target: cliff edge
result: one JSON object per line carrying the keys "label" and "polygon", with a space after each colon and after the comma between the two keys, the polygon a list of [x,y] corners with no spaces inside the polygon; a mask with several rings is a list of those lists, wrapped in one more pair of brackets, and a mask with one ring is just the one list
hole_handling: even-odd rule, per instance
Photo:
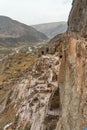
{"label": "cliff edge", "polygon": [[87,37],[87,0],[73,0],[72,7],[69,17],[68,24],[68,31],[74,32],[82,36],[83,37]]}

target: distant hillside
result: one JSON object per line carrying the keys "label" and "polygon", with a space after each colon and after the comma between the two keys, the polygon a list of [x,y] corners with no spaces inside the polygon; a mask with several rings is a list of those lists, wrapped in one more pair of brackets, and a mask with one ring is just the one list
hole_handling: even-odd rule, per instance
{"label": "distant hillside", "polygon": [[52,22],[54,23],[50,23],[35,25],[33,25],[34,28],[48,36],[50,38],[51,38],[57,35],[58,34],[64,33],[67,29],[67,23],[65,22]]}
{"label": "distant hillside", "polygon": [[32,27],[19,22],[11,19],[11,18],[4,16],[0,16],[0,45],[5,45],[9,46],[8,45],[12,46],[17,43],[26,42],[34,43],[39,42],[45,40],[47,40],[47,36],[46,36],[42,33],[38,31]]}

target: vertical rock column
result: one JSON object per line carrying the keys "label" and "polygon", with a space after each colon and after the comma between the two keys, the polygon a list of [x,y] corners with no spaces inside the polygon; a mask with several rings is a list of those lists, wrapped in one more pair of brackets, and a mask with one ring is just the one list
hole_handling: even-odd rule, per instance
{"label": "vertical rock column", "polygon": [[80,36],[87,37],[87,0],[73,0],[72,8],[69,16],[68,27],[68,31],[76,33],[80,35]]}
{"label": "vertical rock column", "polygon": [[86,69],[87,64],[86,61],[86,56],[85,52],[86,52],[85,42],[81,41],[79,41],[71,37],[68,42],[65,46],[63,44],[63,57],[60,69],[60,72],[59,77],[60,77],[59,81],[60,95],[62,110],[62,117],[61,115],[60,120],[58,123],[57,129],[55,130],[81,130],[87,126],[87,117],[84,116],[87,116],[87,106],[85,106],[85,110],[83,110],[84,108],[84,103],[86,103],[87,92],[86,76],[87,76]]}

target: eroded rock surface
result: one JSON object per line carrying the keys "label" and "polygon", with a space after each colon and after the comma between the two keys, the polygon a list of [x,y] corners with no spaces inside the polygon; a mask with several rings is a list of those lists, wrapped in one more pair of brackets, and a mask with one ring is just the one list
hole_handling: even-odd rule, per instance
{"label": "eroded rock surface", "polygon": [[[25,127],[29,127],[27,128],[33,130],[38,130],[55,129],[59,118],[60,112],[59,101],[57,104],[57,100],[59,100],[59,95],[57,95],[57,92],[55,97],[54,94],[58,86],[58,77],[61,60],[58,56],[57,52],[55,55],[44,55],[38,59],[29,74],[25,75],[25,78],[23,77],[20,78],[14,86],[13,84],[9,97],[8,102],[7,104],[11,105],[15,111],[14,118],[13,122],[9,120],[9,122],[2,126],[6,129],[8,127],[13,130],[23,130],[28,129]],[[1,118],[0,123],[2,123],[2,119]],[[10,106],[10,112],[12,108]],[[7,111],[8,114],[8,109],[5,108]],[[8,125],[8,124],[12,124],[9,126]],[[3,113],[4,115],[4,111],[3,109]],[[50,102],[50,106],[49,103],[49,102]],[[55,103],[54,101],[55,99]],[[52,110],[51,108],[52,106]]]}
{"label": "eroded rock surface", "polygon": [[70,13],[68,25],[69,25],[68,30],[74,32],[78,33],[76,34],[80,33],[78,34],[86,38],[87,36],[87,0],[73,0],[73,5]]}
{"label": "eroded rock surface", "polygon": [[87,95],[87,87],[86,89],[87,83],[87,55],[86,51],[87,51],[86,45],[87,47],[87,42],[82,40],[77,40],[72,37],[70,37],[68,45],[67,43],[64,49],[63,47],[63,57],[60,69],[59,87],[60,91],[60,95],[62,110],[62,114],[58,123],[57,129],[55,130],[81,130],[85,127],[87,126],[87,117],[86,119],[87,111],[86,101]]}
{"label": "eroded rock surface", "polygon": [[[0,130],[4,129],[7,130],[85,130],[87,127],[87,29],[86,31],[87,23],[87,1],[85,0],[74,0],[73,2],[73,6],[70,14],[69,21],[69,25],[67,33],[57,36],[53,39],[51,40],[51,44],[48,44],[51,46],[47,46],[44,48],[40,48],[39,53],[38,53],[40,57],[35,60],[35,63],[33,67],[32,65],[32,70],[27,70],[27,72],[18,79],[15,84],[12,84],[11,89],[7,97],[9,97],[1,103],[0,107],[1,111],[0,118]],[[3,103],[4,105],[4,110],[3,107]]]}

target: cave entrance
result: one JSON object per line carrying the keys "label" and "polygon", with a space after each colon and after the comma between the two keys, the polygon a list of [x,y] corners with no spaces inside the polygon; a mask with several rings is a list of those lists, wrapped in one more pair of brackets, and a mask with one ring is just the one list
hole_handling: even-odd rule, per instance
{"label": "cave entrance", "polygon": [[52,110],[50,111],[55,110],[59,110],[60,108],[60,95],[59,88],[58,88],[54,90],[53,94],[52,94],[50,99],[49,110]]}
{"label": "cave entrance", "polygon": [[44,55],[44,51],[42,51],[41,54]]}
{"label": "cave entrance", "polygon": [[49,48],[46,48],[46,53],[49,53]]}
{"label": "cave entrance", "polygon": [[55,130],[57,125],[58,119],[59,121],[60,111],[60,95],[59,88],[56,88],[53,92],[49,100],[48,111],[47,115],[45,119],[45,124],[44,122],[45,126],[45,130]]}

